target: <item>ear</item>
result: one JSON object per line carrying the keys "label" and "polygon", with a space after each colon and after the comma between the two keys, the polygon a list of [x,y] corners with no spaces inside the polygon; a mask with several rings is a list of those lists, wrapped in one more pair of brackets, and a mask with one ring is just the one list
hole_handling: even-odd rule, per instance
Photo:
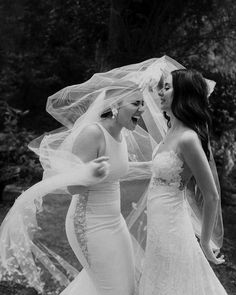
{"label": "ear", "polygon": [[118,109],[114,107],[112,107],[112,119],[118,118],[117,117],[118,113]]}
{"label": "ear", "polygon": [[112,110],[113,109],[117,109],[122,105],[122,101],[118,101],[120,102],[117,102],[111,105],[110,109]]}

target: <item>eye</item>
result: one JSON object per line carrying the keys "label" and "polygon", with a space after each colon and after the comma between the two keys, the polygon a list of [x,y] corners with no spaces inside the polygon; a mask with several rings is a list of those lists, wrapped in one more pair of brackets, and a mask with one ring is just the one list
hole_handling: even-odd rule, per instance
{"label": "eye", "polygon": [[165,89],[166,91],[170,89],[171,88],[169,84],[170,83],[165,83],[164,87],[164,91]]}
{"label": "eye", "polygon": [[144,106],[144,102],[142,99],[141,101],[137,101],[132,103],[132,105],[136,106],[140,106],[140,105]]}

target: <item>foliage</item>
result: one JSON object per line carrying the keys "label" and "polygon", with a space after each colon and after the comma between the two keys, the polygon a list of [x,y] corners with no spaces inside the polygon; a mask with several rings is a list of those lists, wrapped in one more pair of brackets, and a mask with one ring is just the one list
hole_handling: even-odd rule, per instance
{"label": "foliage", "polygon": [[111,43],[109,55],[111,61],[116,64],[127,63],[150,57],[166,54],[176,58],[187,66],[193,61],[208,64],[216,65],[215,60],[221,66],[226,67],[226,62],[230,63],[232,59],[236,60],[234,47],[236,38],[235,23],[236,3],[231,0],[221,1],[215,0],[185,1],[177,0],[157,1],[153,0],[149,1],[135,0],[122,1],[118,0],[111,0],[111,5],[110,38],[109,43]]}
{"label": "foliage", "polygon": [[[236,94],[236,75],[233,73],[226,74],[221,72],[213,73],[211,77],[216,83],[215,91],[214,91],[210,98],[211,113],[213,121],[212,122],[212,128],[213,134],[215,141],[215,155],[221,167],[227,165],[226,171],[225,172],[227,177],[234,165],[235,160],[236,156]],[[224,163],[225,160],[228,163]],[[228,160],[225,159],[228,157]]]}
{"label": "foliage", "polygon": [[0,154],[0,165],[1,170],[7,167],[12,166],[16,166],[20,168],[20,172],[18,181],[21,185],[26,187],[37,181],[41,179],[42,169],[37,158],[35,154],[28,149],[28,144],[34,137],[35,139],[35,134],[26,130],[25,128],[21,128],[18,126],[19,118],[25,114],[21,111],[14,109],[10,107],[5,103],[0,102],[0,108],[2,115],[0,124],[3,130],[0,134],[0,141],[1,145]]}
{"label": "foliage", "polygon": [[[99,70],[100,64],[96,60],[96,49],[101,39],[103,39],[107,31],[107,24],[109,13],[109,2],[102,0],[97,1],[93,0],[79,1],[75,0],[59,1],[43,1],[29,0],[6,3],[4,0],[0,0],[0,33],[0,45],[0,59],[3,63],[0,72],[0,88],[2,95],[2,99],[17,108],[30,110],[23,120],[33,129],[41,130],[48,127],[41,115],[45,110],[46,98],[51,94],[65,86],[81,82],[90,77],[93,72]],[[53,121],[48,117],[46,122],[54,127]],[[11,40],[13,35],[16,41]],[[32,124],[28,124],[29,120]]]}
{"label": "foliage", "polygon": [[107,69],[114,66],[135,62],[155,56],[166,54],[178,59],[186,66],[194,66],[203,65],[203,71],[208,70],[212,71],[217,63],[218,68],[228,71],[232,65],[232,59],[235,63],[235,19],[236,5],[233,0],[226,0],[222,2],[218,0],[208,1],[204,0],[178,1],[174,0],[160,1],[129,0],[125,1],[117,0],[82,0],[50,1],[24,0],[8,1],[0,0],[0,59],[1,63],[0,88],[3,100],[20,109],[30,109],[29,114],[24,117],[25,124],[41,132],[50,126],[55,127],[55,123],[49,117],[42,117],[45,109],[46,97],[65,86],[82,82],[87,79],[95,72]]}
{"label": "foliage", "polygon": [[[195,0],[187,1],[173,0],[159,1],[129,0],[125,1],[117,0],[68,0],[64,1],[54,0],[45,1],[29,0],[0,0],[0,59],[1,63],[0,88],[2,100],[17,108],[30,111],[15,124],[11,123],[9,129],[5,126],[4,133],[9,132],[8,140],[16,151],[17,140],[12,140],[18,131],[11,132],[17,128],[21,128],[18,137],[20,143],[25,136],[25,142],[30,141],[32,133],[28,132],[20,127],[19,123],[31,130],[36,130],[40,133],[57,127],[57,123],[45,112],[46,98],[53,93],[65,86],[82,82],[90,77],[94,72],[106,70],[111,67],[139,61],[155,56],[167,54],[181,61],[186,66],[195,68],[203,72],[205,76],[216,81],[217,85],[211,99],[211,107],[213,118],[213,144],[217,158],[217,163],[222,166],[224,161],[226,151],[230,149],[233,161],[233,144],[235,140],[235,115],[236,110],[235,91],[235,75],[232,70],[236,62],[234,49],[236,37],[235,23],[236,3],[232,0],[221,1],[217,0]],[[19,161],[18,157],[13,157],[14,152],[11,156],[11,161]]]}
{"label": "foliage", "polygon": [[211,78],[216,81],[216,86],[214,91],[210,98],[211,113],[213,121],[212,127],[213,137],[212,143],[214,155],[218,168],[224,202],[229,203],[232,195],[236,193],[235,176],[235,170],[234,170],[236,159],[236,88],[236,77],[235,73],[230,73],[226,74],[222,72],[217,72],[212,74]]}
{"label": "foliage", "polygon": [[230,73],[226,74],[222,72],[212,73],[211,78],[216,82],[216,86],[210,98],[214,132],[219,138],[222,134],[226,132],[236,128],[236,115],[235,117],[236,111],[236,73]]}

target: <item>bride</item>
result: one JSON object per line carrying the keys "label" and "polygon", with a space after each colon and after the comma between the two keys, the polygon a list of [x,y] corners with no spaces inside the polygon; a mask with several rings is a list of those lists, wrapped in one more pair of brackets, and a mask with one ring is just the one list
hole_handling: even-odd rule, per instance
{"label": "bride", "polygon": [[[133,97],[127,97],[115,103],[111,108],[102,113],[100,121],[84,128],[78,137],[77,137],[73,146],[73,152],[77,154],[84,162],[90,161],[98,156],[107,156],[110,170],[105,180],[95,185],[87,187],[83,192],[80,187],[71,187],[70,191],[73,196],[72,201],[66,219],[66,229],[68,240],[74,252],[89,276],[93,280],[93,284],[85,284],[84,279],[86,273],[82,272],[75,281],[64,290],[61,294],[75,294],[78,292],[82,294],[132,295],[135,291],[134,259],[132,247],[132,243],[128,229],[120,209],[120,193],[119,180],[128,170],[128,158],[127,147],[122,129],[134,130],[143,111],[143,99],[135,96]],[[119,91],[114,90],[112,95],[119,95]]]}
{"label": "bride", "polygon": [[[217,257],[212,248],[211,240],[220,199],[209,163],[210,157],[208,126],[210,126],[210,118],[208,112],[208,103],[207,99],[208,93],[207,85],[201,74],[195,71],[180,69],[172,72],[165,80],[164,87],[159,93],[161,101],[161,110],[167,114],[169,129],[163,140],[156,148],[153,153],[153,175],[150,186],[147,199],[147,243],[145,255],[144,268],[141,280],[139,294],[144,295],[160,294],[165,295],[225,295],[226,292],[215,275],[207,260],[219,265],[224,262],[223,256]],[[202,221],[199,245],[195,237],[188,210],[186,197],[187,193],[186,188],[193,175],[203,197],[203,206]]]}
{"label": "bride", "polygon": [[[120,208],[120,194],[119,179],[128,172],[128,153],[125,133],[123,129],[134,131],[144,109],[142,95],[134,83],[127,85],[122,80],[121,73],[127,78],[127,74],[124,70],[95,75],[86,83],[67,87],[49,97],[47,104],[47,111],[59,121],[69,128],[55,132],[34,141],[30,146],[40,157],[41,163],[44,169],[44,180],[30,188],[19,197],[6,217],[1,227],[0,240],[1,255],[0,260],[1,279],[13,280],[24,283],[33,287],[41,293],[45,291],[41,273],[46,268],[54,278],[64,285],[68,286],[61,294],[79,294],[133,295],[135,291],[135,274],[134,257],[131,238]],[[46,251],[49,256],[45,255],[46,247],[42,247],[32,240],[33,233],[37,227],[35,220],[35,212],[42,209],[42,197],[49,193],[64,194],[69,192],[73,197],[66,218],[66,230],[68,241],[83,268],[82,272],[69,284],[65,274],[49,259],[50,255],[59,262],[69,275],[77,275],[72,267],[50,250]],[[39,268],[38,261],[42,264]]]}

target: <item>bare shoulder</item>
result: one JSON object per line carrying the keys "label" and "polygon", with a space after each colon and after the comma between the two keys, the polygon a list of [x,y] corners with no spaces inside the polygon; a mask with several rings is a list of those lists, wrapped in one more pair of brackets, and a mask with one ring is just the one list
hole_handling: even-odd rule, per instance
{"label": "bare shoulder", "polygon": [[196,181],[205,199],[212,194],[217,195],[217,192],[213,176],[209,164],[207,157],[204,151],[198,134],[194,131],[190,129],[185,129],[179,137],[179,144],[181,156],[183,157],[184,161],[190,170]]}
{"label": "bare shoulder", "polygon": [[79,156],[84,162],[86,162],[97,157],[101,148],[104,144],[105,139],[101,129],[96,124],[92,124],[85,127],[83,129],[79,134],[75,140],[73,147],[73,152]]}
{"label": "bare shoulder", "polygon": [[87,126],[81,131],[80,136],[83,136],[81,137],[88,140],[92,139],[94,142],[94,140],[98,141],[96,140],[101,140],[103,138],[103,134],[101,129],[98,125],[94,124],[92,124]]}
{"label": "bare shoulder", "polygon": [[197,134],[194,130],[188,129],[181,134],[181,135],[179,139],[179,143],[180,149],[185,151],[191,149],[201,146],[201,143],[199,138]]}

